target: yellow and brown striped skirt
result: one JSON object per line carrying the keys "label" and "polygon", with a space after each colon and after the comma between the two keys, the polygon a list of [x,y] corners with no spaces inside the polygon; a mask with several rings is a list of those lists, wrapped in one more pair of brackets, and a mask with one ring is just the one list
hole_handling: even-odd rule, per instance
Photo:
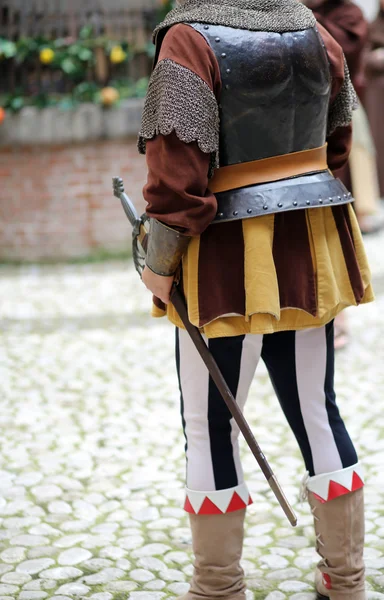
{"label": "yellow and brown striped skirt", "polygon": [[[190,321],[209,338],[233,336],[251,333],[264,334],[287,330],[296,330],[324,326],[346,307],[374,301],[370,271],[357,221],[351,204],[334,207],[324,207],[283,213],[212,225],[199,237],[192,240],[182,266],[182,283],[187,302]],[[152,316],[158,317],[167,315],[170,321],[180,328],[182,324],[172,304],[166,307],[155,297]]]}

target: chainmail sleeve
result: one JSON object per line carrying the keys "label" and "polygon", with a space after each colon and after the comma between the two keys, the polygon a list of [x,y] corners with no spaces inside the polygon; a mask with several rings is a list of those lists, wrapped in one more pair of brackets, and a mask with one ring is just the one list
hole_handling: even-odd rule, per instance
{"label": "chainmail sleeve", "polygon": [[357,95],[351,80],[350,74],[345,57],[344,58],[344,71],[345,75],[344,82],[338,94],[330,108],[328,124],[328,136],[332,135],[337,128],[349,126],[352,121],[352,112],[357,109],[359,103]]}
{"label": "chainmail sleeve", "polygon": [[151,78],[145,103],[138,143],[138,149],[141,154],[146,154],[146,142],[159,134],[166,136],[174,132],[181,141],[187,143],[196,142],[201,150],[207,154],[211,154],[210,177],[213,173],[214,169],[219,167],[219,128],[220,124],[218,103],[214,94],[206,82],[191,70],[170,59],[164,59],[159,62],[155,68]]}

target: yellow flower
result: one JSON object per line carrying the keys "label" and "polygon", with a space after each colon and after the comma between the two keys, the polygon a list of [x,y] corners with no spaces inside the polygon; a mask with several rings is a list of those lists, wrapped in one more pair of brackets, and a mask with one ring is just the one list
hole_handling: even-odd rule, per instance
{"label": "yellow flower", "polygon": [[113,47],[110,54],[110,59],[112,63],[117,64],[122,62],[126,59],[127,55],[124,51],[120,45]]}
{"label": "yellow flower", "polygon": [[112,87],[104,87],[100,92],[102,102],[104,106],[110,106],[117,102],[119,100],[120,96],[118,90]]}
{"label": "yellow flower", "polygon": [[49,48],[45,48],[41,50],[40,55],[40,61],[44,64],[49,64],[53,61],[55,54],[53,50]]}

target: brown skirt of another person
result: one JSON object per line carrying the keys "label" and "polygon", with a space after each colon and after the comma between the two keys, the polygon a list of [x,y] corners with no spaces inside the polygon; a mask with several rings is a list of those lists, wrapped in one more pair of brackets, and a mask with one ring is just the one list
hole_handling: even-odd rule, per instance
{"label": "brown skirt of another person", "polygon": [[378,169],[381,196],[384,197],[384,114],[384,74],[383,76],[369,82],[366,94],[366,106],[377,151]]}

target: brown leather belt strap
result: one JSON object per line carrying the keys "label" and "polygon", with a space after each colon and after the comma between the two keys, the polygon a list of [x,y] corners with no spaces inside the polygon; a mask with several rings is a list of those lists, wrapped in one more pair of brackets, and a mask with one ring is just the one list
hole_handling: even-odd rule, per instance
{"label": "brown leather belt strap", "polygon": [[288,154],[255,161],[227,166],[218,169],[209,183],[209,188],[212,193],[218,193],[253,185],[276,181],[313,172],[326,170],[328,169],[327,158],[327,143],[319,148]]}

